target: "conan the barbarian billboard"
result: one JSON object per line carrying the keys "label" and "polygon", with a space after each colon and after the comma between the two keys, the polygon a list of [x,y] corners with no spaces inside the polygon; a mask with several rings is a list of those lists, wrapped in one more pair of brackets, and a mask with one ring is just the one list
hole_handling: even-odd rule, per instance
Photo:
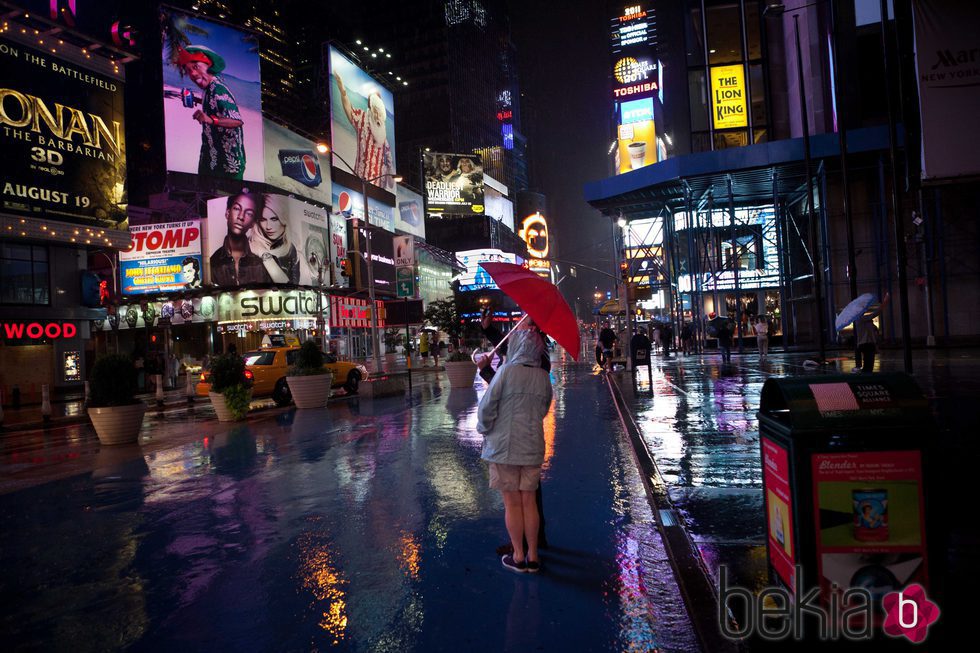
{"label": "conan the barbarian billboard", "polygon": [[115,77],[96,72],[49,52],[29,47],[0,35],[0,67],[4,71],[0,83],[0,185],[3,212],[87,224],[122,220],[126,178],[122,76]]}

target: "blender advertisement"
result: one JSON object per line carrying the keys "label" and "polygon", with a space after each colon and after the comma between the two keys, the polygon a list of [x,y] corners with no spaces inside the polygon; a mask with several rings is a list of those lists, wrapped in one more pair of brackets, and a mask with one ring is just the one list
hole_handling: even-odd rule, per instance
{"label": "blender advertisement", "polygon": [[813,490],[817,536],[817,559],[821,589],[824,597],[829,597],[832,585],[842,591],[851,588],[865,588],[878,601],[887,594],[917,582],[928,589],[928,577],[922,485],[921,453],[917,451],[879,451],[875,452],[829,453],[814,454],[812,458]]}

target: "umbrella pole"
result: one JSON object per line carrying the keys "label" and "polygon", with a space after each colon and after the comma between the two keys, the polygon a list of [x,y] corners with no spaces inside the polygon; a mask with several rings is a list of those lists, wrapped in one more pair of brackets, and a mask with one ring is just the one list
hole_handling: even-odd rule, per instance
{"label": "umbrella pole", "polygon": [[[521,325],[529,319],[529,314],[525,313],[518,323],[509,331],[504,336],[501,340],[493,349],[486,353],[480,354],[482,356],[488,356],[492,357],[517,329],[519,329]],[[478,352],[474,351],[471,356],[471,360],[475,363],[477,363],[477,358]]]}

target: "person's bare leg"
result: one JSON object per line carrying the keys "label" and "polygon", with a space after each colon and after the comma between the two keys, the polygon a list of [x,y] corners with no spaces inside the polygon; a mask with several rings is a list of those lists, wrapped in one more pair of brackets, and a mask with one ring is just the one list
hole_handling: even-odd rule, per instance
{"label": "person's bare leg", "polygon": [[[513,557],[514,561],[519,563],[525,560],[525,553],[523,549],[523,543],[525,535],[524,526],[524,512],[522,498],[523,493],[519,491],[502,491],[505,510],[505,524],[514,550]],[[537,533],[535,529],[534,533],[535,545],[535,554],[537,551]]]}
{"label": "person's bare leg", "polygon": [[535,493],[534,491],[521,491],[520,496],[522,505],[523,527],[523,537],[527,542],[527,559],[534,562],[539,561],[538,544],[538,534],[540,525]]}

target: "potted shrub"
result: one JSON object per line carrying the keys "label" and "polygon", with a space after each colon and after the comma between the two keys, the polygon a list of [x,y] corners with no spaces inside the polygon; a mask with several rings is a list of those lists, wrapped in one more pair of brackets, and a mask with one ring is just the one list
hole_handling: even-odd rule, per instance
{"label": "potted shrub", "polygon": [[146,407],[145,403],[135,398],[136,380],[137,373],[134,363],[127,355],[109,354],[98,359],[93,367],[90,383],[90,393],[88,412],[101,444],[105,445],[128,444],[137,442]]}
{"label": "potted shrub", "polygon": [[472,360],[470,354],[463,351],[455,350],[448,358],[445,363],[445,368],[451,388],[472,388],[474,384],[477,370],[477,366]]}
{"label": "potted shrub", "polygon": [[219,421],[227,422],[244,419],[248,411],[251,398],[251,387],[245,373],[246,367],[243,359],[236,354],[223,354],[215,357],[212,361],[210,371],[211,386],[209,396]]}
{"label": "potted shrub", "polygon": [[325,407],[330,394],[332,382],[332,374],[330,370],[324,367],[324,356],[314,341],[308,340],[300,348],[294,363],[289,369],[289,373],[286,380],[295,405],[300,409]]}
{"label": "potted shrub", "polygon": [[425,311],[425,318],[438,329],[448,334],[453,352],[445,362],[445,368],[451,388],[471,388],[475,382],[476,366],[466,351],[460,349],[459,345],[462,329],[458,307],[452,299],[433,301]]}

